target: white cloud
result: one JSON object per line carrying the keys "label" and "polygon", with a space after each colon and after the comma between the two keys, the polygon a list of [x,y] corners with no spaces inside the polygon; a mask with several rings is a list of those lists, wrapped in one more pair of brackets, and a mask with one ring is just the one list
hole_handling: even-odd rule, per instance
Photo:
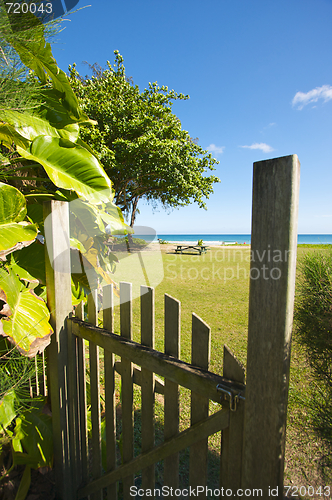
{"label": "white cloud", "polygon": [[292,106],[298,106],[299,111],[306,105],[310,103],[316,102],[320,99],[324,99],[324,103],[332,99],[332,86],[328,85],[324,85],[313,89],[306,93],[302,92],[297,92],[294,97],[292,101]]}
{"label": "white cloud", "polygon": [[247,145],[241,146],[238,147],[245,148],[255,150],[260,150],[266,153],[273,151],[275,150],[270,146],[264,143],[255,143],[250,146]]}
{"label": "white cloud", "polygon": [[216,155],[222,154],[225,148],[226,147],[219,147],[214,144],[210,144],[207,148],[207,150]]}

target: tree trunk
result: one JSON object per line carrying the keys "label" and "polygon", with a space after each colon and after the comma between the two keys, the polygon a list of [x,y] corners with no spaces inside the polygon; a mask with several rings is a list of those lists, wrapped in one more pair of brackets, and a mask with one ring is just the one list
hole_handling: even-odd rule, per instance
{"label": "tree trunk", "polygon": [[[133,227],[135,220],[138,202],[139,200],[139,196],[137,196],[134,200],[133,202],[132,209],[130,224],[130,227]],[[133,246],[133,239],[131,234],[128,234],[128,243],[127,247],[129,254],[130,252],[130,248],[134,247]]]}
{"label": "tree trunk", "polygon": [[137,208],[138,203],[139,199],[139,195],[138,197],[137,195],[133,202],[132,212],[131,217],[130,226],[133,227],[135,221]]}

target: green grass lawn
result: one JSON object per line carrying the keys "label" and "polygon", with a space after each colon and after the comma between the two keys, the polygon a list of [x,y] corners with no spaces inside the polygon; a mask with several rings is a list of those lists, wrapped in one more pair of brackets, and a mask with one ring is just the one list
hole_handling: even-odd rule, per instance
{"label": "green grass lawn", "polygon": [[[230,348],[242,363],[246,366],[248,312],[250,251],[248,247],[241,248],[213,248],[205,255],[178,255],[163,251],[164,278],[155,291],[155,332],[156,337],[155,349],[164,351],[164,294],[166,293],[181,301],[181,359],[190,362],[191,350],[191,315],[193,311],[211,327],[211,371],[222,374],[223,352],[224,343]],[[332,482],[331,466],[326,458],[329,450],[328,444],[320,439],[309,427],[310,421],[309,401],[312,384],[312,376],[300,346],[293,341],[292,351],[287,433],[285,476],[285,484],[300,486],[323,486]],[[220,445],[220,434],[210,438],[209,479],[211,486],[218,486],[218,465],[217,450]],[[181,412],[181,429],[187,428],[190,421],[189,391],[182,389]],[[139,298],[133,301],[133,340],[140,342],[140,309]],[[157,439],[162,439],[163,410],[162,397],[157,397],[156,406],[156,417]],[[181,462],[181,482],[185,484],[188,472],[188,452],[183,452]],[[310,246],[298,246],[298,263],[306,252],[318,251]],[[135,392],[136,420],[140,421],[139,408],[139,390]],[[115,332],[119,333],[119,313],[115,313]],[[162,463],[157,468],[158,474],[162,474]],[[139,431],[138,433],[137,452],[139,452]],[[211,402],[211,411],[215,409]]]}

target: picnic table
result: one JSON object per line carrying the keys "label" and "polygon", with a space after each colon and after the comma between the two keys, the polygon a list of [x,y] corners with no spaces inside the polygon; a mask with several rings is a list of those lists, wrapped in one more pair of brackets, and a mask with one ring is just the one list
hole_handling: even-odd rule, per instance
{"label": "picnic table", "polygon": [[200,255],[207,252],[208,247],[204,245],[188,245],[190,246],[184,245],[177,245],[177,248],[175,249],[175,253],[184,253],[182,252],[188,250],[192,250],[195,252],[197,251]]}

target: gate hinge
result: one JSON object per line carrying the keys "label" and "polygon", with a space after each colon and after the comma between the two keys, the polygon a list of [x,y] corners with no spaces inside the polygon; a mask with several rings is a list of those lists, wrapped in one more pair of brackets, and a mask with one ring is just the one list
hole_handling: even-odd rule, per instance
{"label": "gate hinge", "polygon": [[245,397],[243,396],[241,392],[237,392],[226,385],[218,384],[216,387],[218,391],[222,392],[221,399],[221,401],[225,401],[225,400],[229,402],[231,412],[232,411],[236,411],[239,400],[241,400],[245,401]]}

